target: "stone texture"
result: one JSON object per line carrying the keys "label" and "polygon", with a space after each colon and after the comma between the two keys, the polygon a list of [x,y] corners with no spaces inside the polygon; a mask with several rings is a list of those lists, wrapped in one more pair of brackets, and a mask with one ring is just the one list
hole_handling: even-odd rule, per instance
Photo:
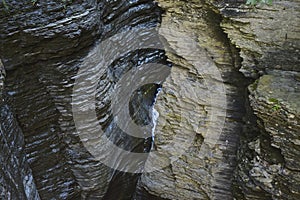
{"label": "stone texture", "polygon": [[271,137],[271,146],[281,149],[281,152],[285,160],[286,167],[293,170],[299,171],[300,164],[298,160],[299,150],[299,118],[300,94],[299,90],[300,82],[295,78],[300,75],[298,73],[290,74],[278,72],[274,72],[273,74],[262,76],[257,82],[257,89],[251,91],[250,101],[255,113],[263,122],[263,126]]}
{"label": "stone texture", "polygon": [[[299,104],[299,2],[295,0],[275,2],[272,6],[262,5],[254,7],[245,6],[242,1],[191,1],[159,0],[159,4],[165,11],[162,19],[161,32],[166,49],[173,48],[176,53],[167,50],[168,64],[173,63],[171,74],[164,84],[155,107],[161,113],[157,123],[153,155],[148,161],[146,167],[164,167],[154,173],[145,173],[141,177],[112,170],[92,158],[80,142],[74,124],[71,105],[72,89],[78,69],[85,63],[98,62],[95,41],[99,42],[121,31],[134,27],[153,27],[160,21],[160,9],[151,1],[142,0],[126,1],[79,1],[9,1],[0,7],[0,56],[6,69],[7,77],[3,85],[4,70],[0,69],[0,100],[7,94],[14,110],[1,101],[1,140],[9,139],[0,144],[1,173],[0,180],[1,197],[16,199],[51,199],[162,199],[299,199]],[[97,93],[97,113],[100,121],[112,141],[127,149],[139,152],[149,151],[152,139],[137,140],[124,134],[113,122],[110,108],[111,94],[118,79],[127,71],[148,62],[167,63],[164,51],[150,50],[131,52],[103,70]],[[152,86],[139,89],[131,105],[136,123],[145,123],[152,120],[148,113],[157,88]],[[250,96],[246,96],[246,87],[253,82],[249,88]],[[216,138],[210,137],[216,135],[223,127],[223,133]],[[15,160],[7,160],[8,155],[17,156]],[[11,165],[24,170],[14,171]],[[16,183],[21,192],[15,193]],[[7,93],[1,91],[5,84]],[[149,95],[143,93],[150,90]]]}
{"label": "stone texture", "polygon": [[4,89],[3,84],[5,76],[5,70],[0,59],[0,87],[0,117],[1,121],[0,128],[0,161],[1,165],[0,174],[0,199],[17,199],[40,200],[39,195],[35,185],[33,175],[28,163],[24,149],[24,139],[22,131],[19,126],[13,114],[12,110],[8,104],[4,94]]}
{"label": "stone texture", "polygon": [[282,1],[275,2],[271,5],[259,5],[255,7],[247,6],[230,2],[226,5],[214,2],[213,5],[218,9],[224,18],[221,25],[231,41],[236,47],[240,49],[240,56],[243,60],[242,65],[240,70],[245,76],[253,78],[253,84],[249,86],[250,95],[249,100],[252,108],[248,110],[244,132],[238,154],[238,165],[236,171],[236,181],[237,189],[234,194],[237,199],[299,199],[299,151],[298,141],[299,137],[299,43],[299,1]]}
{"label": "stone texture", "polygon": [[[208,2],[160,1],[160,5],[166,10],[162,23],[171,24],[179,31],[196,35],[199,47],[204,48],[219,68],[225,81],[227,95],[234,103],[229,102],[227,106],[227,117],[231,123],[239,122],[235,127],[242,127],[241,142],[237,156],[238,162],[233,183],[234,187],[230,189],[232,174],[223,173],[223,179],[219,179],[214,170],[208,171],[198,148],[191,150],[182,155],[176,162],[169,161],[170,165],[163,171],[142,176],[140,185],[151,193],[169,199],[186,199],[191,197],[195,199],[230,199],[234,197],[238,199],[299,199],[299,175],[298,171],[299,161],[298,157],[299,153],[299,114],[297,110],[299,102],[298,88],[299,52],[299,2],[295,1],[275,2],[272,6],[262,5],[255,7],[245,6],[243,2]],[[188,105],[180,104],[181,93],[174,88],[188,87],[189,91],[193,91],[193,87],[200,88],[202,86],[189,86],[189,82],[184,79],[185,70],[191,71],[191,67],[187,62],[193,60],[190,56],[185,55],[178,58],[169,56],[170,60],[175,64],[171,74],[170,86],[167,80],[163,94],[158,100],[157,107],[168,108],[161,113],[188,112],[196,107],[192,102]],[[156,145],[163,150],[168,142],[177,132],[171,128],[181,122],[180,118],[169,115],[165,116],[161,114],[158,123]],[[244,90],[243,84],[248,85],[247,80],[237,76],[237,70],[241,71],[248,78],[257,79],[262,75],[267,74],[250,86],[251,94],[250,99],[244,102],[242,97]],[[191,125],[196,122],[186,121],[177,128],[183,133],[196,132]],[[230,123],[226,123],[224,134],[228,131],[232,138],[238,137],[238,129],[233,129]],[[196,146],[201,146],[205,137],[200,132],[200,138],[192,143]],[[227,43],[226,35],[222,37],[222,31],[218,28],[219,24],[226,34],[234,47]],[[169,148],[168,156],[176,154],[177,148]],[[195,50],[190,44],[186,44],[189,48],[191,56]],[[215,161],[212,157],[209,161],[212,170]],[[214,189],[218,184],[229,186],[225,189],[221,187]],[[176,44],[179,49],[184,49],[180,44],[177,37]],[[226,152],[222,155],[235,157],[233,153]],[[221,140],[220,149],[227,142]],[[169,104],[176,104],[176,108],[170,108]],[[268,92],[275,94],[275,97],[269,97]],[[245,107],[247,114],[242,111],[241,107]],[[235,48],[239,49],[239,56],[237,56]],[[160,122],[167,124],[161,128]],[[168,42],[172,44],[172,39],[167,38]],[[216,186],[211,182],[218,180]],[[223,191],[232,191],[232,195]],[[257,116],[260,123],[256,124]],[[200,55],[198,60],[204,60]],[[222,171],[223,166],[217,169]],[[220,12],[221,19],[217,16]],[[195,96],[198,92],[192,92]],[[252,108],[249,108],[249,100]],[[178,128],[184,126],[184,130]],[[252,90],[253,86],[258,88]],[[169,96],[169,87],[171,92]],[[179,80],[180,84],[175,81]]]}
{"label": "stone texture", "polygon": [[299,18],[300,8],[299,1],[295,0],[288,1],[276,1],[271,5],[261,4],[255,7],[247,6],[243,4],[236,5],[229,2],[226,6],[219,5],[220,12],[224,18],[221,25],[233,45],[240,49],[240,57],[243,59],[240,71],[247,77],[258,78],[259,75],[264,74],[270,69],[280,69],[286,71],[299,71],[299,42],[300,16]]}
{"label": "stone texture", "polygon": [[[264,75],[249,87],[251,93],[250,97],[250,101],[255,113],[259,118],[259,124],[261,135],[254,141],[248,143],[249,148],[254,151],[252,159],[249,163],[249,171],[248,178],[255,184],[246,186],[255,191],[258,190],[266,191],[266,195],[269,194],[270,198],[275,199],[299,199],[299,188],[300,178],[299,169],[300,165],[299,158],[299,108],[299,102],[300,96],[299,89],[300,83],[297,79],[299,73],[291,73],[276,71],[269,75]],[[245,192],[246,199],[263,199],[263,197],[254,197],[257,195],[249,195]],[[253,189],[254,185],[259,187],[259,189]],[[245,170],[242,168],[240,174]]]}
{"label": "stone texture", "polygon": [[[80,65],[91,51],[95,42],[103,40],[123,30],[140,26],[152,27],[159,21],[160,9],[151,1],[138,0],[134,1],[110,1],[106,0],[100,1],[38,1],[34,4],[30,1],[6,1],[8,7],[4,8],[1,1],[0,14],[0,42],[0,55],[7,72],[7,78],[4,84],[11,99],[15,114],[24,135],[26,153],[41,199],[60,199],[131,198],[135,189],[135,182],[139,175],[126,174],[112,170],[93,158],[80,141],[78,137],[72,116],[72,105],[71,105],[74,80]],[[154,52],[134,52],[116,64],[115,79],[131,67],[137,66],[147,61],[164,60],[162,53],[154,50]],[[111,118],[109,112],[104,109],[99,114],[99,118],[104,117],[106,121],[105,128],[111,124]],[[99,87],[109,88],[114,86],[106,76],[106,80]],[[104,108],[108,107],[110,102],[107,98],[110,94],[99,91],[105,99]],[[114,129],[113,136],[118,134],[121,130]],[[105,75],[109,72],[106,68]]]}
{"label": "stone texture", "polygon": [[2,62],[0,58],[0,98],[2,99],[3,96],[4,84],[6,73]]}
{"label": "stone texture", "polygon": [[[150,161],[159,166],[167,166],[163,169],[142,176],[139,186],[147,190],[152,194],[168,199],[232,199],[231,186],[231,180],[235,164],[235,158],[239,135],[242,130],[242,118],[244,114],[244,93],[247,81],[238,70],[239,62],[236,49],[231,46],[219,25],[221,21],[221,16],[213,10],[208,3],[196,1],[166,1],[160,0],[159,5],[166,11],[162,18],[161,33],[170,48],[175,49],[176,54],[167,53],[168,58],[173,64],[170,76],[163,85],[162,91],[159,95],[155,106],[160,114],[155,133],[155,143],[157,152]],[[209,141],[209,136],[217,136]],[[216,108],[216,112],[211,111]]]}

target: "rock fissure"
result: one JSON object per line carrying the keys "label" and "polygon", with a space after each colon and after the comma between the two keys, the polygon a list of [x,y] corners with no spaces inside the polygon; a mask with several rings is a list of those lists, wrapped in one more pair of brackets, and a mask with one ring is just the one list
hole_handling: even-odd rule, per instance
{"label": "rock fissure", "polygon": [[[25,199],[172,199],[299,199],[300,166],[299,109],[300,89],[299,80],[299,2],[295,0],[275,2],[271,5],[259,5],[254,8],[243,5],[244,1],[189,1],[159,0],[157,4],[149,0],[121,1],[71,1],[67,5],[53,1],[39,1],[33,4],[29,1],[7,1],[7,6],[0,6],[0,59],[1,122],[0,127],[1,151],[0,190],[1,198]],[[172,47],[177,53],[152,49],[134,51],[113,62],[110,66],[102,68],[96,94],[96,111],[99,123],[110,141],[124,149],[136,152],[149,152],[154,138],[137,139],[128,135],[117,126],[111,108],[111,95],[117,82],[127,72],[150,62],[173,66],[169,77],[163,85],[163,89],[157,98],[154,107],[160,114],[156,123],[155,136],[155,150],[166,150],[157,164],[167,166],[156,173],[132,174],[113,170],[96,161],[84,147],[76,131],[72,113],[72,89],[78,70],[85,64],[97,65],[97,44],[127,29],[155,27],[159,22],[167,49]],[[130,106],[131,118],[138,124],[154,124],[151,112],[158,86],[145,85],[132,95]],[[184,153],[178,157],[179,146],[169,144],[176,137],[176,142],[191,141]],[[205,138],[215,134],[222,126],[222,118],[224,122],[223,131],[219,138],[214,138],[215,144]],[[211,71],[202,69],[197,66],[217,69],[221,76],[217,78]],[[227,96],[222,99],[221,83]],[[87,77],[92,78],[96,75],[87,71]],[[210,106],[212,95],[217,104]],[[110,158],[118,163],[117,155]],[[211,149],[203,154],[203,148]],[[208,117],[214,111],[215,117]],[[93,129],[86,125],[86,130]],[[129,42],[126,48],[133,44]],[[20,193],[14,192],[21,189]]]}

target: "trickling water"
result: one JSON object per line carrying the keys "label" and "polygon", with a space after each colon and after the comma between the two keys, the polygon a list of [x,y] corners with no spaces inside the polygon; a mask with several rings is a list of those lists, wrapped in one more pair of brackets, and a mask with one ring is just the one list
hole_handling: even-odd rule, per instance
{"label": "trickling water", "polygon": [[[71,98],[74,81],[81,64],[93,47],[94,42],[100,42],[116,34],[134,27],[143,29],[156,26],[160,19],[161,10],[152,0],[114,1],[103,0],[79,1],[74,1],[68,3],[53,1],[37,1],[34,5],[28,0],[18,1],[6,1],[10,11],[6,11],[1,7],[0,34],[1,40],[0,55],[7,70],[6,88],[12,102],[18,120],[23,131],[28,162],[33,172],[33,176],[42,199],[87,199],[91,198],[118,199],[130,199],[134,192],[139,175],[126,174],[109,168],[94,160],[88,152],[84,149],[80,140],[77,135],[72,116]],[[112,141],[127,149],[137,152],[143,152],[145,139],[136,139],[129,137],[116,127],[111,119],[109,108],[109,96],[114,84],[127,70],[149,62],[165,62],[166,58],[161,50],[144,50],[138,49],[118,59],[108,67],[107,71],[100,80],[96,98],[99,102],[96,111],[101,125]],[[135,111],[143,101],[147,105],[134,118],[139,122],[144,123],[148,117],[151,102],[155,96],[149,95],[132,104]],[[115,51],[114,47],[109,47],[108,51]],[[129,35],[129,40],[135,40]]]}
{"label": "trickling water", "polygon": [[[141,30],[157,26],[161,19],[161,9],[152,0],[112,1],[107,0],[73,1],[65,6],[62,2],[52,1],[39,1],[34,5],[29,1],[12,0],[8,2],[10,16],[6,14],[1,6],[0,32],[1,42],[0,55],[7,69],[8,77],[6,81],[7,92],[11,99],[17,119],[24,134],[25,146],[28,161],[41,199],[160,199],[140,186],[136,189],[137,182],[140,181],[140,174],[127,173],[110,168],[94,159],[82,144],[75,127],[72,110],[73,85],[78,76],[77,72],[82,67],[83,63],[97,66],[101,52],[114,52],[118,50],[118,46],[108,46],[103,49],[97,49],[95,43],[100,43],[118,33],[136,28]],[[83,125],[88,130],[95,128],[99,123],[110,142],[128,151],[137,153],[148,152],[155,147],[157,121],[159,117],[154,105],[161,90],[160,86],[156,84],[149,84],[137,89],[131,97],[129,104],[130,118],[139,125],[145,125],[152,124],[151,135],[147,138],[136,138],[127,134],[119,128],[112,115],[111,104],[111,93],[116,89],[115,85],[129,70],[138,71],[143,64],[153,63],[168,64],[165,53],[162,49],[149,48],[145,49],[139,48],[113,60],[109,66],[102,66],[99,73],[86,72],[90,75],[83,81],[90,81],[101,72],[97,85],[95,108],[98,120]],[[191,87],[201,83],[201,77],[196,77],[193,71],[188,74]],[[131,35],[127,35],[128,43],[124,44],[123,49],[130,47],[136,39]],[[85,104],[87,98],[84,94],[78,104],[83,109],[89,109]],[[122,162],[117,160],[118,156],[107,155],[117,167]],[[194,123],[189,126],[198,126],[197,119],[190,117]],[[150,34],[145,33],[147,39],[151,42],[153,38]],[[185,68],[180,57],[175,59]],[[88,87],[81,90],[89,92],[92,88]],[[93,138],[84,138],[88,140],[97,140],[97,135]],[[172,95],[172,90],[162,91]],[[151,74],[145,74],[141,81],[145,78]],[[199,99],[192,99],[192,104]],[[201,136],[196,142],[201,143]],[[207,15],[207,11],[203,11],[203,15]],[[177,117],[174,124],[176,130]],[[96,51],[100,54],[90,54]],[[159,190],[169,189],[163,187]],[[7,186],[13,187],[12,183]]]}
{"label": "trickling water", "polygon": [[162,89],[163,88],[159,88],[158,87],[157,92],[154,99],[154,103],[152,107],[152,123],[153,125],[151,133],[152,137],[152,140],[151,149],[154,149],[155,145],[155,130],[157,123],[158,117],[159,119],[159,114],[157,110],[155,108],[155,104],[158,96]]}

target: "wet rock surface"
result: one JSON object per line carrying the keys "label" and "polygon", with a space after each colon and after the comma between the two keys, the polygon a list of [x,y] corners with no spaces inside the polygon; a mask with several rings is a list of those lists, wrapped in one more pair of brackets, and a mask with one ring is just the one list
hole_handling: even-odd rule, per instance
{"label": "wet rock surface", "polygon": [[[244,2],[188,1],[158,0],[159,5],[164,11],[163,16],[160,8],[152,1],[145,0],[123,1],[79,1],[6,1],[0,5],[0,57],[5,68],[0,67],[1,145],[0,194],[3,199],[231,199],[299,199],[299,140],[299,11],[299,2],[295,0],[275,2],[272,6],[262,5],[255,7],[244,6]],[[139,164],[162,169],[151,173],[133,174],[111,169],[95,159],[83,144],[75,127],[72,109],[73,89],[78,70],[86,65],[97,66],[101,53],[97,45],[119,32],[133,28],[142,29],[156,26],[161,21],[160,31],[166,50],[173,49],[175,53],[158,49],[137,50],[124,55],[97,73],[86,71],[87,82],[95,76],[100,76],[96,94],[96,105],[97,121],[91,121],[82,127],[84,131],[94,130],[99,123],[109,140],[120,147],[133,152],[147,152],[151,150],[154,154]],[[171,74],[162,86],[162,90],[157,98],[155,108],[160,114],[156,125],[154,145],[150,137],[143,139],[130,136],[120,129],[113,117],[111,107],[112,95],[120,78],[129,71],[138,71],[145,63],[158,63],[172,66]],[[153,124],[152,108],[159,85],[151,84],[138,89],[131,98],[129,107],[132,119],[139,125]],[[125,50],[134,44],[135,39],[128,35],[128,43],[123,46]],[[116,167],[125,162],[131,165],[130,160],[115,160]],[[78,105],[85,109],[85,96],[83,95]],[[111,161],[120,156],[108,152]],[[98,141],[86,135],[85,140]],[[146,38],[153,40],[152,36],[146,34]],[[86,87],[86,93],[94,88]],[[147,41],[140,43],[147,46]],[[106,47],[107,52],[112,48]]]}
{"label": "wet rock surface", "polygon": [[[14,111],[24,135],[26,155],[41,199],[100,199],[130,199],[135,189],[135,182],[140,175],[122,173],[105,166],[93,158],[80,141],[74,125],[71,101],[75,77],[82,62],[89,59],[86,58],[97,38],[103,40],[117,33],[122,29],[140,26],[152,27],[159,21],[160,10],[152,1],[133,1],[129,2],[115,1],[75,1],[71,3],[38,1],[34,4],[29,1],[9,1],[6,9],[1,3],[1,57],[7,73],[5,84],[7,93],[12,100]],[[114,86],[113,79],[106,78],[109,71],[107,67],[99,84],[99,97],[98,116],[103,123],[104,130],[109,126],[113,127],[109,133],[114,142],[125,143],[129,141],[116,137],[121,132],[112,123],[109,111],[109,91]],[[141,52],[136,51],[126,56],[114,65],[119,71],[113,71],[118,79],[128,70],[147,62],[154,62],[165,59],[161,52],[155,50],[151,51]],[[137,140],[128,149],[141,146],[137,151],[144,151],[144,140]],[[13,184],[9,184],[5,186],[13,188]],[[144,98],[154,98],[149,95]],[[142,107],[137,105],[135,109]],[[146,116],[142,112],[140,116]]]}
{"label": "wet rock surface", "polygon": [[[231,179],[235,165],[236,149],[243,124],[242,119],[244,115],[244,97],[247,81],[237,69],[239,61],[236,55],[237,51],[228,41],[220,26],[221,18],[205,1],[159,1],[159,5],[166,11],[163,16],[161,26],[162,34],[166,39],[171,48],[175,49],[175,55],[167,54],[169,60],[174,64],[170,76],[164,84],[155,106],[160,115],[156,129],[155,143],[160,157],[157,165],[168,165],[162,170],[143,175],[139,185],[147,190],[152,194],[168,199],[232,199],[231,186]],[[174,140],[182,145],[172,146]],[[223,129],[222,133],[218,135],[219,128]],[[180,154],[181,148],[185,148],[184,153]],[[210,136],[214,137],[211,141],[207,140]],[[209,117],[213,114],[216,118]],[[191,37],[190,41],[185,37]],[[188,141],[187,144],[181,141]],[[212,111],[215,107],[216,112]]]}
{"label": "wet rock surface", "polygon": [[19,126],[17,122],[10,106],[8,105],[7,100],[3,95],[4,91],[3,83],[5,78],[5,70],[0,59],[0,86],[1,84],[0,93],[0,117],[1,121],[0,128],[0,159],[1,165],[0,174],[0,199],[40,199],[36,188],[35,183],[24,149],[24,138],[23,133]]}
{"label": "wet rock surface", "polygon": [[[4,64],[7,69],[8,77],[6,81],[7,90],[12,99],[17,118],[23,131],[25,140],[25,151],[35,179],[39,193],[42,199],[56,199],[77,198],[79,195],[78,185],[71,170],[71,153],[67,149],[62,128],[59,123],[62,117],[54,99],[64,98],[63,89],[56,87],[55,83],[64,88],[63,81],[66,85],[68,81],[67,74],[76,68],[71,68],[72,64],[68,65],[68,68],[61,67],[63,63],[70,61],[70,56],[93,43],[92,34],[87,32],[95,26],[85,26],[80,29],[77,27],[83,19],[88,22],[88,17],[94,18],[85,10],[92,5],[88,3],[83,5],[86,9],[81,9],[74,11],[70,8],[69,13],[66,12],[62,3],[48,2],[33,4],[29,1],[14,1],[8,3],[8,8],[2,8],[1,43],[1,51]],[[59,91],[62,93],[54,97],[55,91]],[[48,78],[54,83],[47,84]],[[78,34],[76,38],[76,33],[84,33],[85,30],[87,34]],[[60,65],[60,70],[54,69]],[[93,23],[98,21],[92,20]]]}
{"label": "wet rock surface", "polygon": [[0,195],[1,199],[40,199],[35,185],[35,181],[28,163],[24,149],[24,141],[23,134],[16,121],[13,115],[11,110],[8,105],[3,102],[0,104],[1,108],[1,126],[0,131],[1,143],[0,147],[1,151],[0,158],[1,163],[0,178]]}

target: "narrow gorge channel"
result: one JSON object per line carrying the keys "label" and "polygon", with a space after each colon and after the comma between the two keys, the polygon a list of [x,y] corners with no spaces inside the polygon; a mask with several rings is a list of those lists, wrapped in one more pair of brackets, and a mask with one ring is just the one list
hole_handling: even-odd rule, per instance
{"label": "narrow gorge channel", "polygon": [[[99,0],[47,1],[7,0],[0,3],[0,110],[1,114],[0,133],[0,199],[60,199],[154,200],[183,199],[296,199],[300,198],[300,160],[296,157],[300,154],[299,118],[300,81],[299,58],[299,19],[290,20],[290,14],[299,16],[299,1],[275,2],[273,6],[264,5],[258,6],[255,16],[251,7],[245,5],[244,1],[229,1],[193,0],[189,1],[167,0]],[[279,21],[288,21],[278,34],[271,26],[264,29],[279,12]]]}

